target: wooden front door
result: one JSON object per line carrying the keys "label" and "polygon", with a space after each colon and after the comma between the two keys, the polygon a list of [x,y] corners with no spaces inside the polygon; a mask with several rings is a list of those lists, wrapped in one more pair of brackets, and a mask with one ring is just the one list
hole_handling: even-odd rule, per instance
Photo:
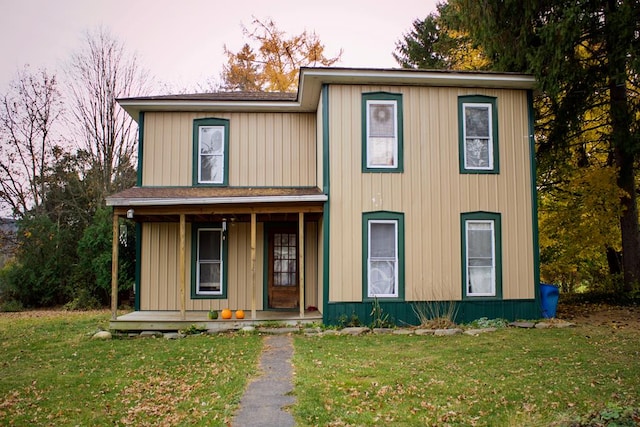
{"label": "wooden front door", "polygon": [[282,226],[270,228],[268,234],[268,308],[273,309],[296,308],[299,306],[299,268],[298,261],[299,257],[298,248],[298,235],[297,224],[290,226]]}

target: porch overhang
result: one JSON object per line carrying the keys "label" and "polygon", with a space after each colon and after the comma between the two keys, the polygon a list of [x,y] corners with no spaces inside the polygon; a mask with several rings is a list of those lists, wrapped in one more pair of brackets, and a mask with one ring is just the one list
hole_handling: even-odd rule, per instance
{"label": "porch overhang", "polygon": [[133,187],[105,198],[106,204],[115,208],[127,206],[172,206],[215,205],[296,204],[323,204],[329,197],[316,187]]}
{"label": "porch overhang", "polygon": [[116,215],[130,217],[139,222],[162,220],[167,217],[174,217],[181,214],[205,217],[231,215],[240,220],[249,220],[248,215],[252,214],[321,213],[328,196],[316,187],[134,187],[107,197],[106,202],[107,206],[112,206]]}
{"label": "porch overhang", "polygon": [[[187,222],[229,221],[250,222],[251,272],[250,276],[251,302],[251,319],[256,320],[257,312],[256,243],[257,221],[294,221],[298,223],[299,246],[298,256],[300,265],[304,265],[304,246],[305,220],[318,221],[329,197],[316,187],[134,187],[112,195],[106,199],[107,205],[113,207],[112,288],[112,321],[117,319],[118,254],[119,218],[126,217],[140,223],[153,222],[178,222],[179,226],[180,308],[179,313],[182,321],[186,320],[186,285],[185,276],[186,230]],[[299,275],[299,316],[304,319],[304,302],[305,280],[302,270]]]}

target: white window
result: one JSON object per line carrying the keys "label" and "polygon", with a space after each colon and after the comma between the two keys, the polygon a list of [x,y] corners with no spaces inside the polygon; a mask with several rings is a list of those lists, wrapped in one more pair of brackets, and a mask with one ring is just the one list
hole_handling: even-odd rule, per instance
{"label": "white window", "polygon": [[200,228],[197,234],[197,261],[196,284],[196,294],[201,295],[223,295],[222,285],[223,269],[222,259],[223,249],[222,229],[216,228]]}
{"label": "white window", "polygon": [[198,183],[207,184],[224,184],[224,175],[225,155],[224,151],[225,143],[225,126],[199,126],[198,135]]}
{"label": "white window", "polygon": [[394,169],[398,168],[398,102],[395,100],[366,100],[366,139],[367,143],[366,154],[366,168],[385,168]]}
{"label": "white window", "polygon": [[463,149],[464,161],[464,169],[471,170],[494,170],[493,148],[494,144],[493,140],[492,117],[492,104],[486,103],[463,103],[463,110],[464,117],[463,124],[463,137],[464,145]]}
{"label": "white window", "polygon": [[466,246],[465,250],[466,256],[466,274],[467,280],[466,287],[466,292],[467,296],[496,296],[496,277],[495,224],[493,220],[465,220],[466,238]]}
{"label": "white window", "polygon": [[368,246],[367,271],[368,297],[398,297],[398,221],[394,220],[368,220]]}

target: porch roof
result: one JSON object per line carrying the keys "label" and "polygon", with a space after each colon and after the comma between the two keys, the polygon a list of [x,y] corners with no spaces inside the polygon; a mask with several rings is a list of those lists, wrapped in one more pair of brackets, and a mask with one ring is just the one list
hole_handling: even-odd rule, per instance
{"label": "porch roof", "polygon": [[315,187],[133,187],[105,198],[107,206],[121,207],[150,206],[219,205],[226,205],[230,204],[237,205],[275,203],[323,203],[329,198],[319,189]]}

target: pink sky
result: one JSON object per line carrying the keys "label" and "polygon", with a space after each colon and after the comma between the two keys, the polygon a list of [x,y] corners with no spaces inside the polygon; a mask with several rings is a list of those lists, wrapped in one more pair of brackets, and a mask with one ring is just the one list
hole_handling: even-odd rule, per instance
{"label": "pink sky", "polygon": [[290,34],[298,34],[304,30],[315,31],[325,46],[327,55],[334,55],[343,48],[342,60],[337,66],[383,68],[398,67],[391,55],[399,38],[409,30],[414,19],[422,19],[435,9],[436,0],[397,0],[386,2],[367,0],[324,0],[316,2],[307,2],[287,0],[242,0],[228,1],[204,0],[0,0],[0,93],[5,92],[8,83],[22,66],[27,63],[34,67],[45,67],[52,72],[61,72],[71,53],[81,47],[83,31],[96,29],[101,24],[126,45],[127,51],[137,54],[140,63],[162,82],[177,90],[183,88],[191,90],[211,77],[218,77],[224,62],[223,44],[236,52],[243,43],[241,24],[250,25],[253,16],[262,19],[272,18],[279,28]]}

